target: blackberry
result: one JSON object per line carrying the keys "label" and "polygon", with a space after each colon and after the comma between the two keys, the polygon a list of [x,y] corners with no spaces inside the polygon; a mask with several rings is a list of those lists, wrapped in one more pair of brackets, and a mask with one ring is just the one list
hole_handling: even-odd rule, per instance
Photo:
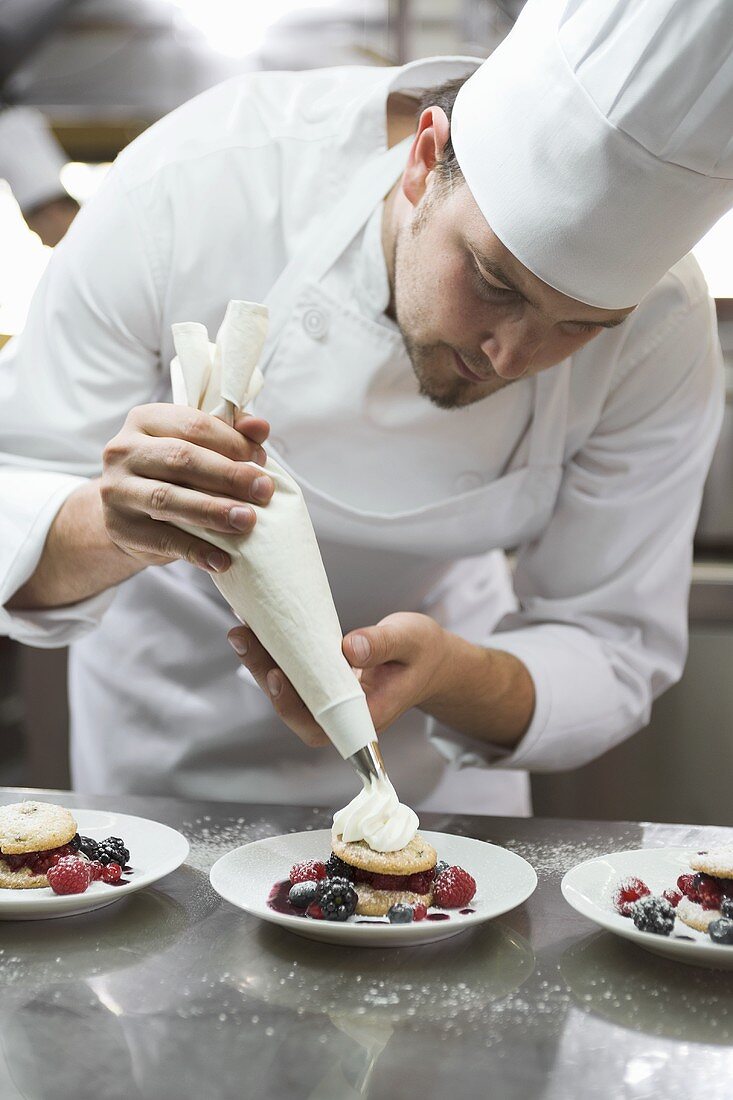
{"label": "blackberry", "polygon": [[440,860],[436,865],[435,870],[435,879],[441,874],[448,869],[450,865],[444,860]]}
{"label": "blackberry", "polygon": [[291,887],[288,896],[289,901],[295,908],[305,910],[312,902],[316,900],[320,889],[320,884],[315,881],[305,881],[296,884]]}
{"label": "blackberry", "polygon": [[387,912],[387,916],[390,923],[403,924],[412,922],[414,918],[414,914],[413,907],[406,903],[394,903]]}
{"label": "blackberry", "polygon": [[318,900],[318,904],[326,920],[344,922],[355,912],[358,900],[358,896],[351,882],[343,878],[334,878],[327,880]]}
{"label": "blackberry", "polygon": [[660,897],[650,895],[642,897],[632,905],[630,914],[637,929],[641,931],[667,936],[672,932],[675,919],[675,911],[668,901]]}
{"label": "blackberry", "polygon": [[91,838],[76,834],[70,843],[74,850],[82,852],[90,860],[98,860],[98,842]]}
{"label": "blackberry", "polygon": [[726,917],[722,917],[710,922],[708,929],[709,936],[716,944],[733,945],[733,919]]}
{"label": "blackberry", "polygon": [[117,837],[109,837],[104,840],[97,843],[97,852],[96,856],[90,858],[96,858],[104,865],[114,862],[119,863],[122,868],[129,862],[129,850],[126,848],[122,839]]}
{"label": "blackberry", "polygon": [[723,917],[733,919],[733,897],[723,897],[721,904],[721,909]]}
{"label": "blackberry", "polygon": [[355,882],[356,869],[343,860],[334,853],[332,853],[326,863],[326,874],[328,879],[338,878],[345,879],[351,882]]}

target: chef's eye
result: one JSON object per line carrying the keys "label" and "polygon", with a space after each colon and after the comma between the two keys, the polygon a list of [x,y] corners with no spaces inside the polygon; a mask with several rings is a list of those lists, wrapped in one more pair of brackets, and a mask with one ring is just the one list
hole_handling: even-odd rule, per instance
{"label": "chef's eye", "polygon": [[596,324],[573,324],[569,332],[570,335],[590,333],[598,332],[603,326]]}
{"label": "chef's eye", "polygon": [[474,257],[472,257],[472,265],[474,269],[475,281],[479,292],[482,296],[491,298],[494,300],[516,300],[521,297],[516,291],[490,283],[482,273]]}

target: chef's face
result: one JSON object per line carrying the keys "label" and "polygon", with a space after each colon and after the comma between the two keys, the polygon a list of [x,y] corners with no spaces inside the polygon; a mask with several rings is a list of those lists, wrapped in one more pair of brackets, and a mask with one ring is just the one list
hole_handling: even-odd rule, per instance
{"label": "chef's face", "polygon": [[552,289],[521,264],[491,231],[462,179],[450,186],[437,180],[434,171],[417,203],[403,202],[395,239],[393,281],[394,311],[423,394],[441,408],[458,408],[480,400],[524,377],[533,375],[562,361],[607,329],[620,324],[631,310],[602,310],[585,305]]}

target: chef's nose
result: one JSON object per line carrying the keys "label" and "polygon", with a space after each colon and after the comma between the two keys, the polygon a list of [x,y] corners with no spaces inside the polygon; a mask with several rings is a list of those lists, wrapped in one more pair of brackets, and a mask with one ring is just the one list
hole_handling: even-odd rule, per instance
{"label": "chef's nose", "polygon": [[514,380],[523,376],[531,367],[542,341],[542,334],[537,326],[527,323],[513,321],[496,323],[491,334],[480,345],[482,351],[488,358],[497,374],[507,380]]}

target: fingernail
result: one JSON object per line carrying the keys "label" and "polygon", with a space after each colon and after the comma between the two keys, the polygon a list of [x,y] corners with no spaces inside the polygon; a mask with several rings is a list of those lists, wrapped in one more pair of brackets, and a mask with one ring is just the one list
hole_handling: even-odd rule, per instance
{"label": "fingernail", "polygon": [[272,697],[277,697],[280,693],[282,685],[280,677],[277,672],[271,670],[266,677],[266,681],[268,689]]}
{"label": "fingernail", "polygon": [[369,658],[371,651],[371,647],[369,641],[365,636],[357,634],[351,638],[351,643],[353,651],[357,659],[363,661]]}
{"label": "fingernail", "polygon": [[252,525],[253,514],[249,508],[236,506],[229,509],[228,519],[231,526],[237,530],[242,531],[248,530]]}
{"label": "fingernail", "polygon": [[256,499],[263,501],[269,500],[275,487],[269,477],[257,477],[252,484],[252,496]]}
{"label": "fingernail", "polygon": [[229,643],[235,651],[240,657],[246,655],[248,648],[248,644],[244,636],[237,634],[233,634],[228,636]]}
{"label": "fingernail", "polygon": [[206,560],[209,567],[217,573],[222,572],[228,567],[228,558],[223,552],[216,550],[209,552]]}

